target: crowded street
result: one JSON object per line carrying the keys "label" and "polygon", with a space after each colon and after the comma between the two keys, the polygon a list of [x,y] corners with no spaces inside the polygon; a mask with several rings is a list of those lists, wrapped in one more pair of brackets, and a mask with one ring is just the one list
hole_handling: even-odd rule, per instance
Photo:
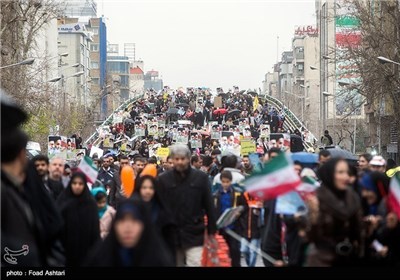
{"label": "crowded street", "polygon": [[[261,85],[249,83],[250,79],[221,74],[221,86],[211,78],[195,79],[183,87],[186,77],[167,71],[160,59],[163,76],[156,70],[144,71],[144,62],[135,57],[135,43],[124,43],[124,53],[105,34],[114,34],[111,4],[84,0],[74,2],[74,9],[65,8],[63,16],[53,17],[55,36],[49,36],[51,29],[38,18],[36,24],[44,29],[39,34],[26,27],[16,27],[9,15],[17,7],[1,2],[2,29],[1,94],[1,264],[7,276],[65,276],[69,269],[99,267],[118,268],[141,267],[198,267],[245,268],[326,267],[398,268],[400,264],[400,159],[398,151],[400,130],[399,24],[391,26],[394,12],[400,22],[400,1],[384,1],[380,7],[382,15],[389,11],[384,23],[397,33],[395,43],[385,42],[378,48],[382,55],[363,56],[363,46],[376,44],[367,41],[371,26],[363,16],[365,1],[309,1],[307,9],[316,10],[317,27],[296,27],[287,50],[276,49],[277,56],[271,72],[266,73]],[[57,53],[53,60],[38,58],[33,50],[15,60],[11,59],[12,30],[20,28],[39,46],[44,35],[47,49],[54,45]],[[33,8],[45,16],[58,7],[50,0],[27,1],[13,0],[27,16]],[[30,270],[20,275],[16,268],[50,268],[67,270],[42,271]],[[98,16],[88,6],[100,8],[110,19]],[[332,38],[321,35],[333,26],[336,33]],[[322,14],[335,14],[336,20],[325,22]],[[88,18],[72,16],[75,8]],[[46,66],[52,61],[56,64],[55,72]],[[130,7],[128,3],[118,2],[121,7]],[[336,53],[327,53],[332,46]],[[36,21],[32,14],[28,21]]]}

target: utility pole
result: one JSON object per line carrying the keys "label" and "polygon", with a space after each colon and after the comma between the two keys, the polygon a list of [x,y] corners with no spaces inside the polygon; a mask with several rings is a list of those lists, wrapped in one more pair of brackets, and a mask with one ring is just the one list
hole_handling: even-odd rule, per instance
{"label": "utility pole", "polygon": [[356,152],[356,134],[357,124],[357,120],[358,119],[354,118],[354,132],[353,147],[353,154],[357,153]]}
{"label": "utility pole", "polygon": [[277,64],[279,61],[279,36],[277,36],[277,47],[276,60]]}

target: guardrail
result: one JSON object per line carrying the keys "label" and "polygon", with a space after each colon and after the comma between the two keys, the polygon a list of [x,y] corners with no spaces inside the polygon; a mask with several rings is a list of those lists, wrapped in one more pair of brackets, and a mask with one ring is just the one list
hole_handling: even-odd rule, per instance
{"label": "guardrail", "polygon": [[[297,128],[300,132],[303,128],[307,129],[305,125],[301,122],[293,112],[289,109],[279,100],[271,96],[267,95],[261,95],[259,99],[264,99],[268,101],[269,104],[273,106],[279,110],[284,110],[285,116],[284,129],[293,131]],[[99,126],[103,126],[111,124],[114,114],[132,105],[139,100],[143,98],[144,92],[138,96],[136,96],[126,101],[122,104],[109,116]],[[317,138],[308,130],[310,135],[312,138],[314,143],[311,143],[303,141],[306,148],[311,148],[315,145],[313,144],[318,142]],[[93,140],[99,135],[97,131],[91,135],[85,142],[86,145],[91,142],[95,143],[97,139]]]}
{"label": "guardrail", "polygon": [[260,96],[260,98],[268,100],[268,103],[280,110],[283,110],[285,114],[285,118],[284,127],[285,129],[289,129],[293,131],[297,129],[300,131],[304,128],[308,130],[310,135],[312,138],[314,143],[312,143],[307,142],[303,141],[306,148],[311,148],[314,146],[313,144],[318,142],[317,138],[313,135],[291,110],[286,107],[281,101],[271,96],[267,95]]}
{"label": "guardrail", "polygon": [[[121,104],[118,108],[114,110],[112,114],[107,117],[99,126],[104,126],[111,123],[111,122],[113,118],[114,114],[120,111],[124,110],[135,102],[139,101],[138,100],[143,98],[144,94],[145,93],[143,93],[138,96],[136,96],[128,100]],[[98,137],[98,133],[96,130],[85,142],[85,144],[87,144],[91,142],[97,135]]]}

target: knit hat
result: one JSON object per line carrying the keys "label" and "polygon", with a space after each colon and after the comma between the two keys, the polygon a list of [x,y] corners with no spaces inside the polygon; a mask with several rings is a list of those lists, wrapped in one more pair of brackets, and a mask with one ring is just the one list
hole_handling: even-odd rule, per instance
{"label": "knit hat", "polygon": [[362,177],[360,181],[360,183],[363,189],[375,192],[376,194],[378,191],[377,187],[374,183],[370,174],[369,173],[365,173]]}

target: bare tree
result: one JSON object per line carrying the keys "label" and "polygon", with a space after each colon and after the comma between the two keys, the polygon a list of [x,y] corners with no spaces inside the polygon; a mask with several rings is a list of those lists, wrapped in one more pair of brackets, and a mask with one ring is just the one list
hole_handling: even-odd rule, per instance
{"label": "bare tree", "polygon": [[[362,81],[360,85],[357,85],[357,90],[363,97],[369,109],[368,119],[370,124],[381,125],[380,121],[382,114],[390,115],[389,123],[400,129],[400,85],[399,66],[392,64],[381,64],[376,57],[383,56],[389,58],[395,61],[400,61],[400,12],[399,1],[395,0],[378,1],[360,0],[347,0],[345,4],[353,7],[350,14],[359,20],[358,31],[349,31],[348,36],[349,42],[346,46],[346,51],[342,53],[347,59],[351,59],[355,67],[350,70],[359,74]],[[358,45],[350,43],[352,32],[361,32],[361,45]],[[370,134],[375,134],[376,129],[370,129]],[[376,142],[374,135],[372,135],[371,143]],[[397,143],[400,145],[400,138]]]}

